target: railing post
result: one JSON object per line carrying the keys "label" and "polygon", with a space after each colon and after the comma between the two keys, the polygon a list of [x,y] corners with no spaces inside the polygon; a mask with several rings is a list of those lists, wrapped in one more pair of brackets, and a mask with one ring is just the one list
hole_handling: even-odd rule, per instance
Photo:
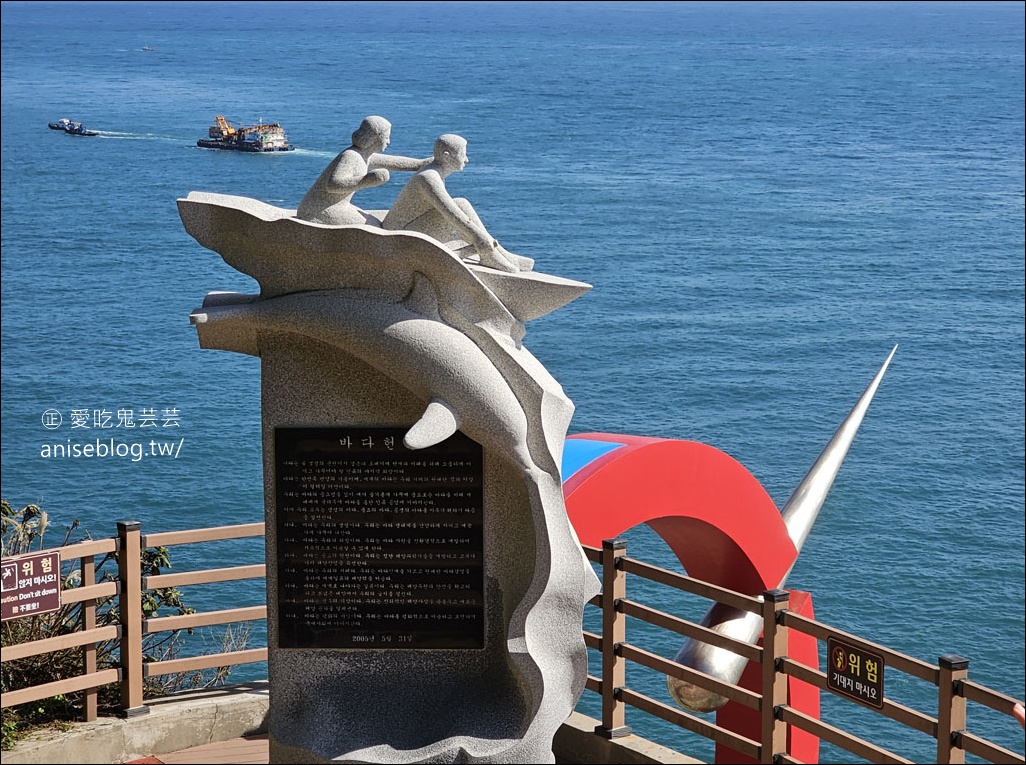
{"label": "railing post", "polygon": [[618,608],[619,602],[626,597],[626,575],[619,563],[626,554],[626,540],[603,540],[601,560],[602,564],[602,683],[601,687],[602,705],[602,724],[596,727],[595,732],[607,738],[616,738],[630,734],[631,730],[625,723],[625,704],[618,697],[618,692],[626,683],[626,662],[619,654],[619,645],[626,641],[626,618]]}
{"label": "railing post", "polygon": [[119,598],[120,640],[120,664],[121,674],[119,715],[128,718],[148,713],[149,709],[143,703],[142,603],[141,548],[141,523],[137,521],[122,521],[117,523],[119,546],[118,562],[120,587]]}
{"label": "railing post", "polygon": [[965,763],[965,752],[960,742],[956,740],[958,734],[965,730],[967,718],[966,711],[966,700],[957,686],[967,677],[969,660],[958,655],[950,654],[939,657],[937,750],[937,763]]}
{"label": "railing post", "polygon": [[788,675],[777,671],[777,660],[786,656],[788,652],[788,629],[777,622],[778,614],[786,610],[789,604],[789,593],[781,588],[763,592],[763,647],[761,671],[762,677],[761,740],[760,763],[774,763],[776,755],[785,753],[787,746],[787,726],[778,716],[777,709],[786,704],[788,699]]}
{"label": "railing post", "polygon": [[[83,693],[83,722],[94,722],[98,716],[98,694],[96,688],[88,688]],[[95,573],[95,561],[94,556],[86,556],[80,559],[81,585],[84,587],[96,584]],[[83,645],[83,673],[87,675],[97,672],[97,651],[96,642]],[[82,602],[82,628],[86,631],[96,628],[96,600]]]}

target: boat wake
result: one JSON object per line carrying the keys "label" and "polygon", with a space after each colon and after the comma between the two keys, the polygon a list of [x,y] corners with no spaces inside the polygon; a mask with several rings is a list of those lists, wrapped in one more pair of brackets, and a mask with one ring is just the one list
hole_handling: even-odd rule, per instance
{"label": "boat wake", "polygon": [[149,134],[141,134],[118,131],[106,130],[96,130],[97,137],[125,140],[154,141],[187,145],[193,143],[187,139],[164,135],[148,133]]}
{"label": "boat wake", "polygon": [[297,148],[294,150],[294,154],[306,156],[326,158],[330,159],[336,157],[338,152],[322,151]]}

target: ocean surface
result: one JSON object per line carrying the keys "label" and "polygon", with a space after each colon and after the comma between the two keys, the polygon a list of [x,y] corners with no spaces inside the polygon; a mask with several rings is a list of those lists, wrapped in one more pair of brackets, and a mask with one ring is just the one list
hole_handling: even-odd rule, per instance
{"label": "ocean surface", "polygon": [[[970,678],[1022,699],[1024,687],[1024,3],[905,3],[246,3],[225,14],[211,3],[2,3],[2,495],[17,507],[36,502],[51,515],[53,547],[75,518],[92,537],[111,536],[117,520],[139,519],[145,533],[262,520],[259,360],[200,348],[188,315],[211,290],[257,291],[257,285],[185,233],[175,202],[195,190],[248,196],[291,209],[367,114],[393,122],[391,153],[424,158],[442,132],[467,137],[471,163],[448,187],[472,200],[493,234],[510,250],[536,258],[537,270],[593,284],[584,297],[528,325],[525,341],[577,405],[571,432],[603,432],[702,441],[737,458],[782,506],[895,345],[898,349],[786,586],[813,592],[817,619],[931,663],[946,653],[970,658]],[[255,156],[197,148],[218,113],[240,124],[279,121],[297,150]],[[934,761],[932,740],[832,696],[823,705],[854,731],[919,762]],[[972,708],[969,730],[1023,753],[1024,735],[1011,719]],[[704,742],[628,709],[628,725],[695,756],[712,758]],[[627,533],[631,555],[679,570],[662,541],[643,526]],[[390,184],[358,194],[361,207],[387,208],[406,176],[396,172]],[[262,544],[234,544],[208,566],[262,561]],[[930,713],[932,694],[895,679],[887,694]],[[631,668],[627,681],[668,702],[661,680]],[[63,116],[101,133],[84,139],[46,129]],[[230,590],[232,602],[262,597],[259,583]],[[66,456],[70,446],[104,443],[102,456]],[[823,762],[852,762],[852,756],[824,745]],[[180,569],[196,562],[176,547],[171,558]],[[672,658],[679,639],[668,639],[660,651]]]}

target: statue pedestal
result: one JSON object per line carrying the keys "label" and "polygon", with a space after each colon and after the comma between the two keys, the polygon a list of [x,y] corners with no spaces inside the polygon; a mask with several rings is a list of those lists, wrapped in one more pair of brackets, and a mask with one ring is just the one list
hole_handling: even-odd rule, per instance
{"label": "statue pedestal", "polygon": [[529,287],[533,279],[547,295],[564,287],[581,295],[588,285],[538,274],[526,277],[523,302],[512,311],[474,270],[429,238],[356,226],[328,227],[307,223],[254,200],[194,194],[179,204],[188,233],[261,283],[261,296],[214,293],[191,315],[202,345],[261,357],[267,567],[270,762],[539,762],[552,762],[552,737],[576,705],[588,672],[581,627],[584,604],[599,588],[566,515],[559,472],[562,446],[573,408],[560,387],[520,343],[525,317],[539,310]]}

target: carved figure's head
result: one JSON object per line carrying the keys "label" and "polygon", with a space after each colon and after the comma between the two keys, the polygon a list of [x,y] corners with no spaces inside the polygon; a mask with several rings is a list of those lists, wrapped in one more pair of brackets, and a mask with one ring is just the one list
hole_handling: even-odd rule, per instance
{"label": "carved figure's head", "polygon": [[352,135],[352,144],[358,148],[367,149],[378,152],[383,151],[390,144],[391,123],[383,117],[371,115],[365,118],[359,127]]}
{"label": "carved figure's head", "polygon": [[434,161],[451,172],[461,171],[469,161],[466,151],[467,141],[459,135],[451,134],[444,134],[437,139],[434,146]]}

